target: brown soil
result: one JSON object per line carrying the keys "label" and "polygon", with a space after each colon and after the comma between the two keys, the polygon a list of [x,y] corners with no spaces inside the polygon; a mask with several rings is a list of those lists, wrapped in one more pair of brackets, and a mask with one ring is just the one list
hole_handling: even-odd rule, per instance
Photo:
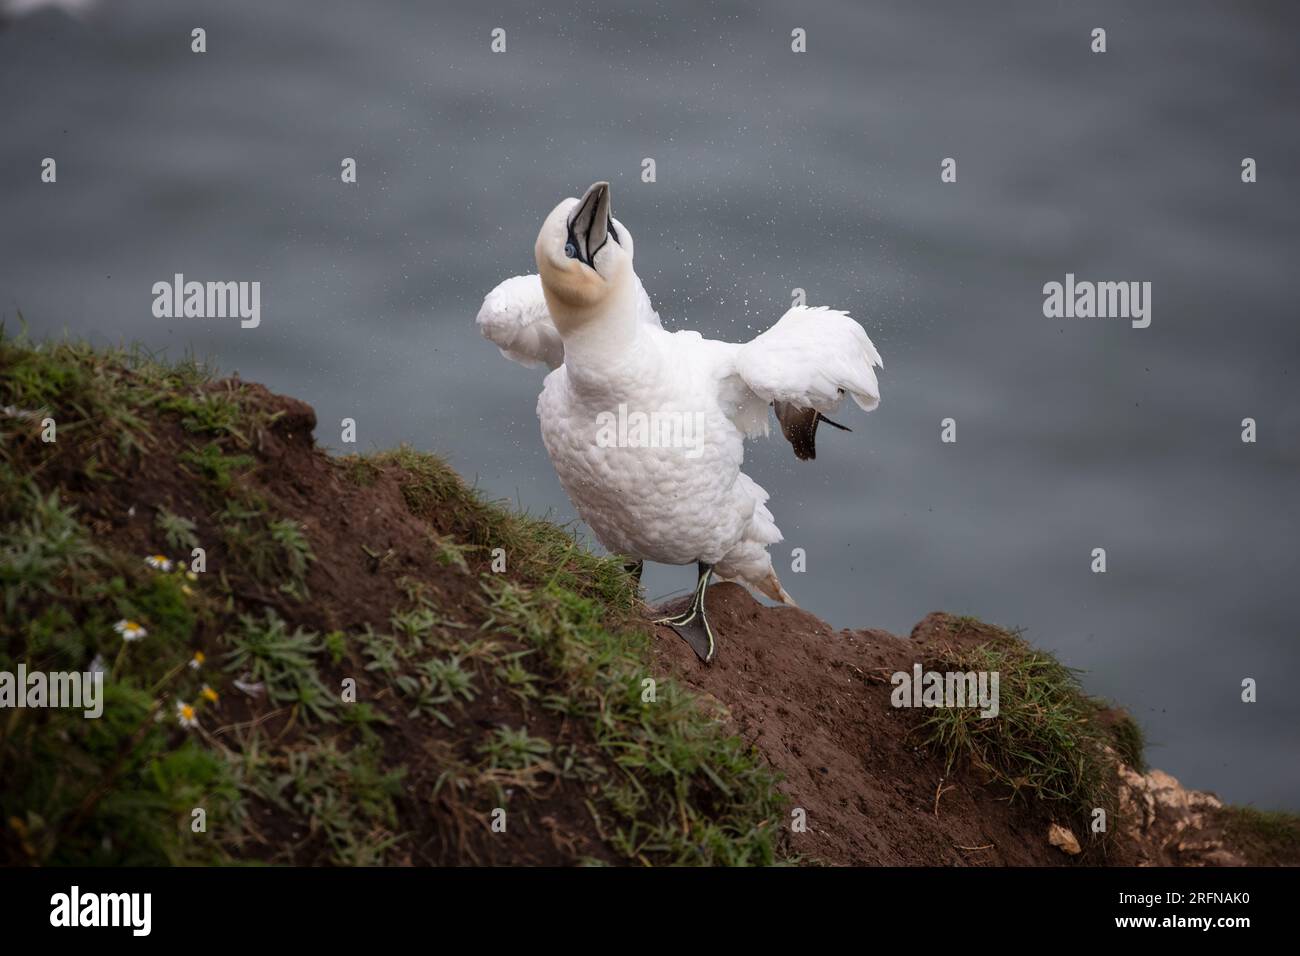
{"label": "brown soil", "polygon": [[[428,588],[445,618],[475,626],[486,617],[475,554],[468,554],[469,572],[438,562],[431,533],[454,534],[449,517],[434,515],[431,522],[414,516],[403,497],[395,468],[376,468],[360,484],[347,476],[342,464],[314,445],[315,412],[309,405],[254,384],[221,380],[208,388],[238,391],[242,405],[269,413],[273,423],[250,437],[257,467],[239,480],[273,505],[274,513],[301,522],[316,558],[305,577],[311,598],[302,602],[258,580],[238,561],[223,561],[220,547],[208,550],[207,576],[227,579],[239,612],[260,616],[270,606],[292,627],[318,631],[389,630],[392,611],[410,604],[398,582],[409,576]],[[457,800],[446,786],[438,798],[429,798],[440,773],[460,758],[469,759],[491,729],[522,727],[561,746],[575,742],[586,731],[536,707],[525,711],[512,696],[481,696],[464,707],[453,730],[430,718],[410,719],[402,706],[383,706],[389,691],[369,676],[356,649],[339,666],[322,668],[331,687],[347,676],[358,679],[358,699],[377,701],[395,726],[384,735],[386,762],[408,768],[399,805],[401,832],[414,836],[402,843],[415,849],[401,862],[419,865],[493,864],[560,865],[585,857],[610,861],[617,858],[594,833],[585,803],[590,794],[575,783],[554,776],[527,800],[510,802],[512,822],[505,833],[490,833],[492,802]],[[82,521],[96,534],[140,555],[157,552],[156,514],[161,507],[195,520],[200,541],[220,541],[217,525],[227,502],[204,494],[203,484],[176,463],[191,441],[175,420],[152,421],[154,444],[133,469],[107,480],[87,478],[83,467],[96,442],[60,442],[56,453],[45,456],[39,481],[46,487],[62,486],[64,498],[77,503]],[[227,691],[204,718],[214,738],[232,740],[254,724],[272,738],[289,745],[304,731],[264,702]],[[250,809],[260,839],[239,849],[242,856],[279,862],[313,863],[324,853],[323,836],[299,833],[269,804]],[[200,622],[199,646],[215,661],[225,652],[215,621]],[[521,646],[503,636],[508,651]]]}
{"label": "brown soil", "polygon": [[710,700],[737,733],[757,748],[784,777],[782,787],[794,807],[807,811],[807,831],[791,835],[792,849],[811,862],[839,865],[1221,865],[1296,862],[1241,839],[1230,839],[1216,813],[1221,805],[1212,795],[1186,790],[1160,770],[1142,776],[1121,764],[1122,834],[1109,846],[1072,856],[1048,843],[1051,824],[1071,825],[1041,804],[1015,799],[962,765],[945,775],[944,759],[916,745],[920,713],[891,707],[889,675],[930,659],[945,645],[987,641],[995,630],[935,612],[920,622],[906,639],[875,629],[837,631],[803,609],[763,606],[739,585],[719,584],[708,591],[708,609],[719,639],[715,661],[705,666],[669,628],[658,628],[657,663]]}
{"label": "brown soil", "polygon": [[[1074,865],[1081,863],[1236,863],[1252,855],[1225,847],[1222,827],[1209,827],[1200,811],[1214,808],[1170,782],[1132,774],[1129,798],[1145,807],[1142,825],[1105,855],[1069,856],[1047,842],[1053,814],[1039,804],[1013,800],[963,766],[946,776],[943,760],[920,747],[914,732],[921,715],[891,708],[889,675],[925,658],[938,641],[981,640],[977,629],[964,634],[944,615],[929,615],[906,639],[878,630],[836,631],[804,610],[764,607],[737,585],[720,584],[709,590],[709,611],[720,638],[717,660],[705,667],[672,631],[659,629],[655,662],[694,689],[784,776],[783,790],[807,815],[807,832],[791,834],[790,849],[809,862],[837,865]],[[315,415],[311,407],[253,385],[218,382],[211,389],[242,388],[242,401],[281,414],[253,439],[259,467],[248,480],[277,510],[303,523],[316,557],[306,580],[312,598],[304,603],[266,587],[212,551],[207,573],[227,575],[240,610],[273,606],[289,623],[318,631],[387,628],[390,612],[404,603],[399,579],[412,576],[433,590],[442,613],[475,625],[486,617],[477,578],[484,556],[470,555],[469,573],[437,561],[427,524],[413,516],[393,475],[379,468],[360,484],[312,441]],[[427,797],[449,757],[467,753],[482,735],[406,718],[393,708],[400,731],[387,739],[409,770],[400,829],[416,835],[408,864],[488,863],[555,864],[582,857],[616,858],[594,832],[582,787],[559,781],[527,805],[528,825],[512,826],[508,837],[486,837],[489,808]],[[45,462],[42,485],[63,485],[93,530],[148,554],[156,548],[155,516],[160,505],[197,520],[201,538],[214,541],[224,502],[205,498],[201,484],[176,467],[176,457],[190,442],[175,420],[156,427],[157,444],[133,472],[94,482],[83,474],[88,445],[69,443]],[[481,729],[524,725],[561,744],[585,731],[509,699],[485,697],[468,706],[468,723]],[[227,693],[209,723],[216,735],[236,734],[253,719],[271,734],[299,732],[261,703]],[[263,841],[244,853],[283,861],[286,844],[293,862],[312,862],[312,836],[277,832],[277,817],[271,807],[256,807],[252,819],[264,822]],[[1169,794],[1183,802],[1184,823],[1171,822]],[[216,631],[201,637],[210,655],[222,652]],[[366,673],[353,660],[328,677]],[[434,515],[435,532],[455,535],[456,527]]]}

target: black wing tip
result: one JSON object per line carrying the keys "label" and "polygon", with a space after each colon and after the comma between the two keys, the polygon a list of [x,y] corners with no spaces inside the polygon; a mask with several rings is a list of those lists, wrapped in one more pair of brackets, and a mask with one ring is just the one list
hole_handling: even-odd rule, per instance
{"label": "black wing tip", "polygon": [[852,428],[836,422],[832,420],[820,413],[817,413],[817,421],[825,423],[837,429],[848,432],[853,432]]}
{"label": "black wing tip", "polygon": [[841,424],[812,409],[795,407],[785,403],[772,402],[784,435],[791,445],[797,460],[807,461],[816,459],[815,445],[817,426],[822,422],[841,431],[852,432],[852,428]]}

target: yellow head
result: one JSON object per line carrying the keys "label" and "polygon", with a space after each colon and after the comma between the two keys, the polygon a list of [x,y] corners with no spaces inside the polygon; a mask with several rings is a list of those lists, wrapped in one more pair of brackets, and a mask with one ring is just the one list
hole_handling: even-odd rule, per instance
{"label": "yellow head", "polygon": [[609,183],[597,182],[590,187],[581,199],[567,198],[554,208],[542,226],[535,245],[535,256],[549,310],[558,330],[565,335],[627,306],[633,286],[633,240],[622,223],[612,217]]}

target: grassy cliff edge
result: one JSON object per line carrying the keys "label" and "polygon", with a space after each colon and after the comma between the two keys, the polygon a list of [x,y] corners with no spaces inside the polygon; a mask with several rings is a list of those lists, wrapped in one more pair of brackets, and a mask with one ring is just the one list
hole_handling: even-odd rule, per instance
{"label": "grassy cliff edge", "polygon": [[[200,364],[66,342],[38,345],[0,333],[0,673],[103,673],[103,716],[91,720],[75,709],[7,707],[0,711],[0,861],[10,864],[752,864],[884,861],[856,834],[842,846],[800,840],[798,762],[788,763],[749,730],[777,711],[745,716],[752,701],[719,669],[714,687],[646,623],[636,586],[615,560],[593,556],[568,530],[487,501],[437,457],[405,447],[376,455],[335,457],[314,446],[312,409],[251,383],[214,377]],[[938,669],[1001,671],[1003,715],[989,722],[942,710],[872,728],[916,757],[918,774],[937,776],[936,820],[946,784],[970,789],[973,816],[1015,806],[1003,843],[1032,832],[1043,853],[1016,862],[1065,862],[1041,835],[1054,820],[1078,833],[1084,862],[1124,861],[1109,834],[1084,835],[1095,808],[1130,817],[1143,774],[1140,733],[1131,720],[1086,697],[1069,671],[1016,636],[969,619],[941,617],[912,639]],[[1225,808],[1214,817],[1239,861],[1294,862],[1299,828],[1294,817]],[[719,592],[736,628],[759,625],[774,613],[733,588]],[[975,845],[940,851],[916,836],[909,863],[968,862]],[[921,825],[889,817],[887,799],[863,811],[884,836]],[[870,791],[871,758],[838,773],[847,794]],[[851,675],[858,708],[880,690],[880,674]],[[894,646],[866,631],[865,655]],[[787,615],[780,628],[820,625]]]}

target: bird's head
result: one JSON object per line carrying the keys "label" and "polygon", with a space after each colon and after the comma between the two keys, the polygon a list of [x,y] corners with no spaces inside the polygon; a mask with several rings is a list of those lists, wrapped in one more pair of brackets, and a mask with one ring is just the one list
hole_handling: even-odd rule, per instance
{"label": "bird's head", "polygon": [[612,217],[609,183],[597,182],[590,186],[581,199],[568,198],[555,207],[543,223],[535,244],[535,256],[549,310],[560,332],[565,334],[621,305],[634,287],[632,236],[621,223]]}

